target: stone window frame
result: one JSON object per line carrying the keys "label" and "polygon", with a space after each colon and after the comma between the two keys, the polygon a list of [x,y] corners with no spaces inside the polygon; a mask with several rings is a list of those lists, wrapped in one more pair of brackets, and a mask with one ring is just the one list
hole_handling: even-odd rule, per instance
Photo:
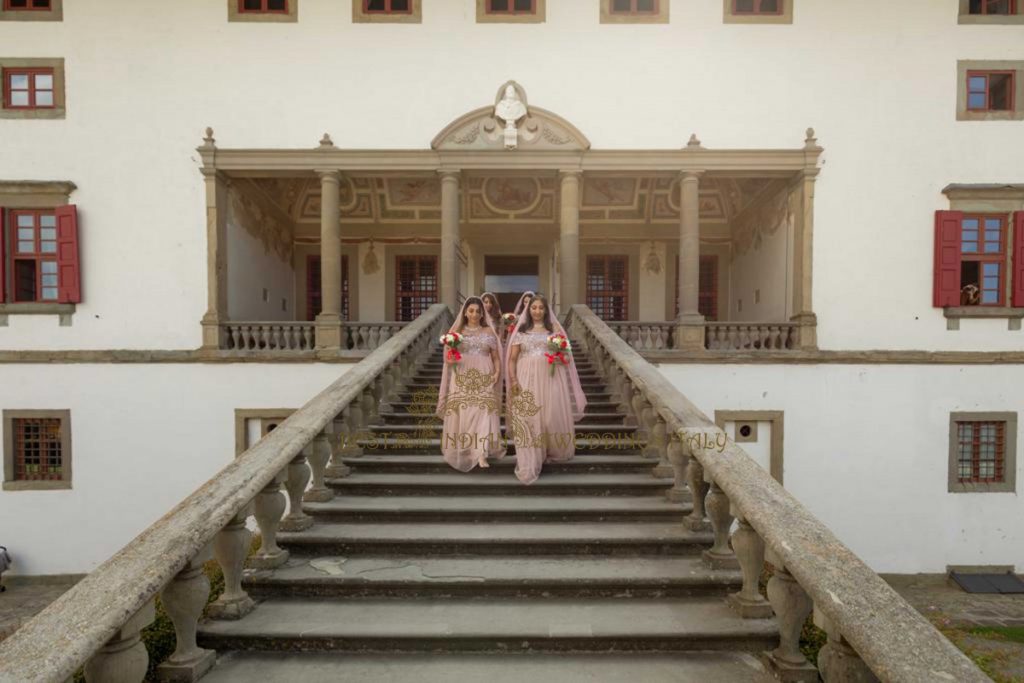
{"label": "stone window frame", "polygon": [[961,319],[982,318],[990,319],[995,318],[1007,319],[1008,331],[1021,331],[1024,318],[1024,308],[1012,307],[1012,294],[1015,248],[1012,215],[1017,212],[1024,212],[1024,184],[950,184],[941,191],[949,198],[950,210],[968,213],[995,214],[1004,215],[1007,219],[1006,252],[1006,278],[1003,295],[1007,305],[1002,307],[986,306],[959,306],[943,308],[943,314],[947,321],[947,330],[955,331],[960,329]]}
{"label": "stone window frame", "polygon": [[[70,195],[77,187],[72,181],[0,181],[0,206],[7,211],[14,209],[53,209],[70,203]],[[37,302],[7,303],[0,300],[0,327],[8,326],[8,315],[59,315],[59,325],[63,327],[71,326],[77,303],[41,303]],[[0,239],[4,239],[7,231],[0,229]]]}
{"label": "stone window frame", "polygon": [[245,12],[241,10],[241,0],[227,0],[228,22],[272,23],[296,23],[298,19],[298,8],[299,0],[288,0],[287,12]]}
{"label": "stone window frame", "polygon": [[670,19],[670,0],[658,0],[658,7],[656,12],[649,14],[631,14],[613,13],[611,9],[611,0],[600,0],[600,23],[605,24],[668,24]]}
{"label": "stone window frame", "polygon": [[48,11],[44,10],[30,10],[4,9],[5,3],[0,2],[0,21],[63,21],[63,0],[51,0],[51,7]]}
{"label": "stone window frame", "polygon": [[489,0],[476,0],[476,23],[542,23],[546,21],[546,0],[534,0],[534,11],[530,13],[492,13],[487,10]]}
{"label": "stone window frame", "polygon": [[[6,409],[2,411],[3,431],[3,461],[4,465],[2,491],[48,490],[67,490],[72,488],[72,455],[70,410],[24,410]],[[13,420],[23,418],[55,418],[61,421],[61,438],[62,480],[27,481],[14,479],[14,439]]]}
{"label": "stone window frame", "polygon": [[269,423],[282,422],[292,415],[298,409],[292,408],[245,409],[239,408],[234,410],[235,457],[239,456],[246,451],[247,438],[248,434],[247,425],[250,419],[260,419],[260,428],[261,438],[267,435]]}
{"label": "stone window frame", "polygon": [[784,485],[784,438],[785,412],[781,410],[721,410],[715,409],[714,420],[719,429],[725,430],[725,423],[730,421],[735,423],[748,422],[754,423],[754,433],[746,438],[741,437],[733,439],[735,443],[754,442],[758,440],[757,423],[763,421],[771,423],[771,434],[769,444],[769,473],[780,485]]}
{"label": "stone window frame", "polygon": [[[950,412],[949,424],[948,493],[1016,493],[1016,467],[1017,412]],[[958,443],[957,422],[998,421],[1005,422],[1004,435],[1004,481],[996,483],[968,482],[959,482],[958,471]]]}
{"label": "stone window frame", "polygon": [[422,23],[422,0],[411,0],[411,12],[407,13],[369,13],[364,10],[364,0],[352,0],[352,23],[411,23],[418,24]]}
{"label": "stone window frame", "polygon": [[[957,60],[957,69],[956,121],[1024,121],[1024,60]],[[1012,71],[1014,75],[1014,88],[1013,109],[1008,111],[972,111],[967,109],[967,83],[968,73],[977,71],[990,72],[1001,72]]]}
{"label": "stone window frame", "polygon": [[969,13],[970,0],[959,0],[958,15],[958,24],[1009,25],[1017,25],[1024,24],[1024,0],[1018,0],[1016,4],[1016,13],[1008,15],[974,15]]}
{"label": "stone window frame", "polygon": [[792,24],[793,22],[795,0],[779,0],[783,3],[781,12],[777,14],[735,14],[734,9],[734,0],[723,0],[723,22],[727,24]]}
{"label": "stone window frame", "polygon": [[0,107],[0,119],[64,119],[66,115],[65,72],[64,58],[22,58],[0,57],[0,75],[10,69],[47,69],[52,70],[54,79],[54,106],[45,108],[28,109]]}

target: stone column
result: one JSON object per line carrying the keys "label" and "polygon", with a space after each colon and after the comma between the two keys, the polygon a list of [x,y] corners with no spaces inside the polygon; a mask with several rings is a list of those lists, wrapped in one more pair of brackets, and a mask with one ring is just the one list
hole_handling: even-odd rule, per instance
{"label": "stone column", "polygon": [[687,171],[680,174],[681,184],[680,196],[681,212],[679,250],[679,265],[680,271],[678,296],[679,304],[675,342],[675,348],[685,350],[704,350],[704,318],[698,311],[699,291],[700,236],[699,215],[699,171]]}
{"label": "stone column", "polygon": [[560,239],[559,243],[560,265],[560,312],[564,314],[574,304],[581,303],[579,291],[580,274],[579,269],[580,260],[579,249],[579,214],[581,171],[563,171],[559,174],[561,178],[560,205]]}
{"label": "stone column", "polygon": [[459,264],[457,252],[459,240],[460,213],[459,208],[459,192],[460,172],[456,170],[440,170],[441,182],[441,245],[440,268],[440,291],[441,303],[445,304],[454,312],[458,312],[458,284]]}
{"label": "stone column", "polygon": [[342,279],[341,266],[340,186],[340,172],[336,170],[324,170],[318,172],[321,180],[321,292],[322,310],[316,318],[316,348],[321,349],[337,350],[341,348],[342,333],[341,300]]}
{"label": "stone column", "polygon": [[822,150],[817,144],[813,129],[808,129],[804,149],[807,156],[807,164],[802,172],[799,188],[799,212],[796,217],[795,226],[793,258],[793,315],[790,320],[799,325],[796,332],[798,349],[813,350],[817,348],[816,327],[816,317],[813,311],[812,297],[814,200],[815,181],[818,174],[817,159]]}
{"label": "stone column", "polygon": [[222,335],[220,325],[227,320],[227,237],[228,181],[214,166],[215,145],[211,129],[207,129],[207,136],[199,150],[205,165],[200,169],[204,179],[206,199],[207,269],[208,289],[208,308],[201,321],[203,333],[202,349],[215,350],[220,348]]}

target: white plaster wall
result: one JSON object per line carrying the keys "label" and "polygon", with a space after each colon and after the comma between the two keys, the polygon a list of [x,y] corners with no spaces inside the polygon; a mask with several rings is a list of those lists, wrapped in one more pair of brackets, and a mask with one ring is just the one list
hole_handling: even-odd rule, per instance
{"label": "white plaster wall", "polygon": [[[1024,415],[1024,369],[1018,366],[822,365],[817,366],[660,364],[659,369],[711,419],[715,410],[784,410],[784,486],[876,571],[897,573],[944,572],[947,564],[988,565],[1011,564],[1024,569],[1024,511],[1020,423]],[[1017,493],[947,493],[949,413],[961,411],[1017,411]]]}
{"label": "white plaster wall", "polygon": [[[229,214],[228,233],[228,315],[231,320],[252,321],[294,320],[297,313],[295,297],[295,274],[292,264],[281,259],[275,251],[268,251],[260,241],[248,233],[238,224],[236,216]],[[268,292],[268,301],[263,300],[263,289]],[[282,300],[287,302],[283,311]]]}
{"label": "white plaster wall", "polygon": [[[742,254],[733,254],[731,265],[727,266],[720,261],[719,268],[728,267],[731,282],[728,306],[730,320],[756,322],[767,321],[776,322],[788,320],[790,316],[787,305],[787,258],[789,235],[784,225],[771,236],[764,232],[759,248],[752,245],[748,251]],[[738,306],[742,299],[742,311]]]}
{"label": "white plaster wall", "polygon": [[[958,26],[956,0],[864,1],[796,0],[795,23],[779,27],[723,24],[721,2],[672,2],[669,25],[600,25],[597,0],[563,0],[549,4],[546,23],[535,25],[477,24],[471,0],[426,3],[423,24],[352,24],[350,0],[300,0],[298,24],[227,23],[225,2],[194,0],[165,3],[95,0],[67,4],[63,22],[2,22],[0,44],[5,57],[65,57],[67,66],[67,119],[54,121],[0,121],[0,178],[74,180],[82,218],[84,298],[70,328],[60,328],[52,317],[12,317],[9,327],[0,329],[0,348],[188,348],[198,346],[206,300],[204,194],[195,151],[206,125],[214,126],[218,144],[228,147],[312,147],[326,130],[342,148],[426,148],[437,131],[466,111],[491,103],[499,83],[513,77],[525,86],[532,104],[557,112],[578,126],[597,148],[680,148],[693,131],[710,148],[791,148],[801,146],[805,126],[814,126],[826,151],[817,190],[814,273],[820,344],[826,348],[1021,349],[1024,339],[1000,321],[965,320],[961,331],[948,333],[940,310],[931,307],[932,213],[947,205],[939,190],[949,182],[1021,182],[1024,127],[1018,122],[967,123],[955,121],[956,59],[1021,59],[1024,27]],[[629,54],[629,60],[608,60],[608,54]]]}
{"label": "white plaster wall", "polygon": [[234,458],[234,409],[239,408],[298,408],[353,366],[336,364],[268,365],[135,364],[81,365],[7,365],[0,369],[0,409],[70,409],[73,489],[60,491],[0,491],[0,542],[9,548],[15,562],[11,572],[22,574],[88,573],[220,470]]}

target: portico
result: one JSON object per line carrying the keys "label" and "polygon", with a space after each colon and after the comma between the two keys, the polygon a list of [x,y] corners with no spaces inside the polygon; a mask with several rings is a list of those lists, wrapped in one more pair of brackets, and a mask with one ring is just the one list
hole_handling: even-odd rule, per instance
{"label": "portico", "polygon": [[369,350],[437,300],[454,309],[463,297],[520,277],[532,279],[562,313],[575,303],[587,303],[637,348],[780,350],[816,348],[811,271],[814,184],[821,150],[810,130],[802,147],[782,150],[715,150],[692,136],[686,146],[671,150],[594,150],[579,129],[553,113],[530,105],[521,86],[511,81],[501,86],[493,103],[459,117],[436,136],[427,150],[363,150],[338,148],[326,133],[313,149],[225,149],[217,146],[211,130],[199,149],[207,191],[209,301],[203,321],[203,347],[212,350]]}

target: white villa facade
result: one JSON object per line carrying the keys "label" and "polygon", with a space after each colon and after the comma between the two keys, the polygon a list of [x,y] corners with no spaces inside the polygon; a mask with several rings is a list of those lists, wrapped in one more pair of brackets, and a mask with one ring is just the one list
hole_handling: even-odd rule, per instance
{"label": "white villa facade", "polygon": [[1020,416],[1024,400],[1024,2],[768,0],[532,0],[505,14],[498,0],[407,0],[316,0],[200,0],[169,3],[62,0],[5,0],[0,14],[2,267],[0,274],[0,409],[4,410],[0,538],[24,575],[79,574],[94,568],[220,470],[275,420],[300,407],[431,304],[485,291],[542,290],[563,313],[573,304],[589,305],[877,572],[943,572],[950,566],[1024,567]]}

